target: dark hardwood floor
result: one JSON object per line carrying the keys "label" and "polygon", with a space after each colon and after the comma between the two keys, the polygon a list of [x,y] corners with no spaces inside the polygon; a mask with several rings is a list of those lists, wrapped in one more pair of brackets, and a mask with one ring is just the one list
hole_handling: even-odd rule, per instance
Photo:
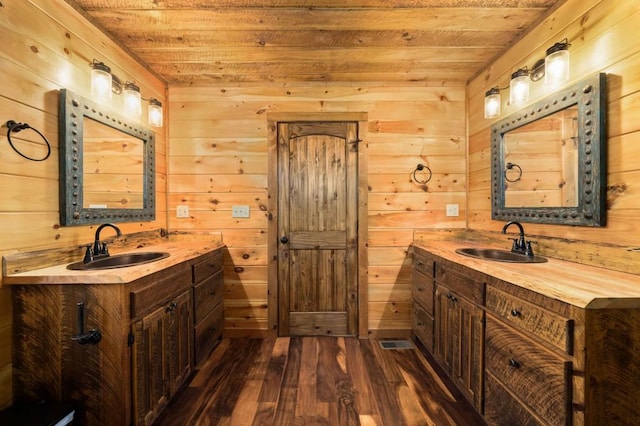
{"label": "dark hardwood floor", "polygon": [[460,394],[438,376],[433,367],[418,349],[382,349],[376,339],[360,340],[356,338],[310,337],[293,337],[272,339],[224,339],[157,420],[155,425],[388,425],[484,425],[483,421]]}

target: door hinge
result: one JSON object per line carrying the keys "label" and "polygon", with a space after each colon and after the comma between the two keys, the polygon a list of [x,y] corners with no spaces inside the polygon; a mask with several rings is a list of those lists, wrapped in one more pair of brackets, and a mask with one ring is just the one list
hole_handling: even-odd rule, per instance
{"label": "door hinge", "polygon": [[128,335],[127,342],[128,346],[132,346],[135,340],[134,335],[134,334],[130,332]]}

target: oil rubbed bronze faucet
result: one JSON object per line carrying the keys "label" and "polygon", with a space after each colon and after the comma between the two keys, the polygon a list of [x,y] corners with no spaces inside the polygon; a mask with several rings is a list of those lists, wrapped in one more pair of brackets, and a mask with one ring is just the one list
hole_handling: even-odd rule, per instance
{"label": "oil rubbed bronze faucet", "polygon": [[506,234],[507,229],[512,225],[514,225],[518,227],[520,233],[518,238],[513,239],[512,252],[524,254],[533,258],[534,254],[531,246],[531,242],[525,240],[525,234],[524,229],[521,223],[516,221],[508,221],[502,229],[502,233]]}
{"label": "oil rubbed bronze faucet", "polygon": [[110,227],[114,229],[117,233],[117,237],[120,237],[122,234],[118,227],[110,223],[106,223],[99,226],[96,231],[95,236],[95,240],[93,245],[88,245],[83,261],[84,263],[88,263],[98,258],[107,257],[109,256],[109,254],[106,242],[100,242],[100,234],[102,230],[106,227]]}

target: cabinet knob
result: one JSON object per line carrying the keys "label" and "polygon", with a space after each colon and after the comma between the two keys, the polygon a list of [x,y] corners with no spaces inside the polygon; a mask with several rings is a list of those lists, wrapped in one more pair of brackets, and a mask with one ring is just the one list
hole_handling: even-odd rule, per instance
{"label": "cabinet knob", "polygon": [[286,236],[284,236],[280,238],[280,242],[284,244],[288,243],[289,240],[288,239]]}
{"label": "cabinet knob", "polygon": [[521,368],[519,367],[521,366],[520,362],[515,359],[511,358],[510,360],[509,358],[509,366],[515,369]]}
{"label": "cabinet knob", "polygon": [[519,317],[521,316],[521,312],[520,311],[516,309],[512,309],[511,311],[511,315],[515,317]]}
{"label": "cabinet knob", "polygon": [[447,293],[447,299],[448,299],[453,302],[457,302],[457,298],[453,295],[449,293],[448,295]]}
{"label": "cabinet knob", "polygon": [[177,306],[178,306],[176,302],[172,302],[167,306],[166,311],[168,312],[172,312],[176,310]]}

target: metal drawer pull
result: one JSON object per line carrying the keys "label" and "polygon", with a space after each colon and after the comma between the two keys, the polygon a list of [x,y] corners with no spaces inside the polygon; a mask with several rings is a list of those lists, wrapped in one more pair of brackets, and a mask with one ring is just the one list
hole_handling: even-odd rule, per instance
{"label": "metal drawer pull", "polygon": [[520,311],[516,309],[512,309],[511,311],[511,315],[515,317],[519,317],[521,316],[521,312]]}
{"label": "metal drawer pull", "polygon": [[509,366],[516,369],[519,369],[521,365],[520,362],[515,359],[511,358],[510,360],[509,358]]}
{"label": "metal drawer pull", "polygon": [[457,302],[457,298],[453,295],[449,293],[446,297],[453,302]]}

